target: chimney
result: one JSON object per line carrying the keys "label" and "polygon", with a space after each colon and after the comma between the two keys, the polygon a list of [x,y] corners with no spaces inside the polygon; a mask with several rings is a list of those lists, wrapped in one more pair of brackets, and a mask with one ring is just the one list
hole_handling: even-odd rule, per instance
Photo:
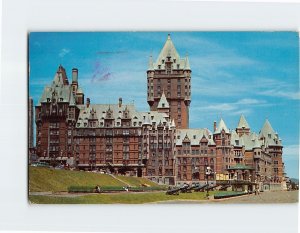
{"label": "chimney", "polygon": [[72,81],[73,83],[77,83],[78,81],[78,69],[77,68],[73,68],[72,71]]}
{"label": "chimney", "polygon": [[86,101],[87,108],[88,107],[90,106],[90,98],[87,98]]}
{"label": "chimney", "polygon": [[213,127],[214,128],[214,132],[215,132],[217,128],[217,124],[215,120],[214,122]]}
{"label": "chimney", "polygon": [[120,96],[119,101],[119,109],[122,105],[122,98]]}

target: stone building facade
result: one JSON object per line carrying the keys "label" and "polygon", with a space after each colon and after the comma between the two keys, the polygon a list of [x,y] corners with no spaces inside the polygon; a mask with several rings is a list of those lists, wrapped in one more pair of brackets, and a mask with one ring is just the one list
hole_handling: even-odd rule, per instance
{"label": "stone building facade", "polygon": [[[282,142],[267,119],[258,134],[252,131],[244,116],[242,114],[235,130],[229,130],[224,120],[220,119],[219,123],[214,122],[212,131],[206,128],[202,129],[189,129],[189,108],[191,100],[191,69],[187,58],[181,59],[178,54],[169,36],[156,62],[150,57],[149,67],[147,73],[148,103],[151,111],[145,112],[138,112],[133,104],[124,104],[121,97],[115,104],[93,104],[90,99],[85,97],[78,80],[78,70],[74,68],[72,72],[72,82],[69,83],[65,69],[60,65],[51,84],[46,86],[38,103],[35,107],[36,133],[36,153],[41,161],[45,161],[55,166],[62,163],[81,170],[100,170],[117,174],[126,174],[146,177],[156,182],[165,184],[202,183],[208,180],[214,183],[233,180],[240,180],[259,183],[279,183],[284,181],[284,174],[282,158]],[[208,178],[205,171],[209,165],[213,172]]]}
{"label": "stone building facade", "polygon": [[164,93],[170,106],[170,116],[175,122],[176,128],[189,128],[189,109],[191,101],[191,70],[188,57],[182,58],[179,56],[169,34],[168,37],[155,63],[153,61],[152,56],[150,56],[149,65],[147,72],[147,100],[150,107],[151,111],[156,111],[162,94]]}

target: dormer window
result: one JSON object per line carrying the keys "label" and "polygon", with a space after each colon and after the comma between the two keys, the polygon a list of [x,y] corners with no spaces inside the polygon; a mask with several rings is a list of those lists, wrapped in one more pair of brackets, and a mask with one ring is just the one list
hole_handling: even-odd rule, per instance
{"label": "dormer window", "polygon": [[164,58],[162,61],[162,64],[164,64]]}
{"label": "dormer window", "polygon": [[161,69],[161,65],[158,65],[158,69]]}
{"label": "dormer window", "polygon": [[50,98],[47,98],[47,102],[50,102]]}
{"label": "dormer window", "polygon": [[177,69],[181,68],[180,67],[179,63],[178,65],[177,63]]}
{"label": "dormer window", "polygon": [[268,138],[271,138],[271,134],[268,134]]}
{"label": "dormer window", "polygon": [[173,62],[176,63],[176,59],[173,59]]}
{"label": "dormer window", "polygon": [[193,135],[193,139],[196,139],[196,135]]}
{"label": "dormer window", "polygon": [[165,106],[165,104],[163,102],[162,105],[163,109]]}

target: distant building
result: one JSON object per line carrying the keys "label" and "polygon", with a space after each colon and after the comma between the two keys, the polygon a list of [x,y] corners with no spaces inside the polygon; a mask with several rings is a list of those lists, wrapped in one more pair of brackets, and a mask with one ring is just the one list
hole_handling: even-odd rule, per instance
{"label": "distant building", "polygon": [[[267,119],[258,134],[252,131],[245,117],[242,114],[235,130],[229,130],[224,120],[220,119],[219,123],[214,122],[212,132],[208,129],[189,129],[189,113],[191,82],[191,71],[188,58],[181,59],[178,54],[169,36],[156,62],[150,60],[147,77],[149,112],[138,112],[133,104],[124,104],[121,97],[116,104],[92,104],[88,97],[84,104],[84,94],[78,83],[78,70],[74,68],[72,72],[72,84],[69,83],[65,69],[60,65],[51,84],[46,86],[39,101],[35,107],[36,131],[36,153],[40,161],[45,161],[55,166],[61,163],[83,170],[100,170],[117,174],[125,174],[145,177],[159,183],[181,185],[185,183],[206,183],[223,184],[234,183],[236,189],[246,189],[254,185],[262,189],[278,189],[285,180],[284,167],[282,160],[282,141]],[[214,172],[208,176],[206,172],[208,167]]]}

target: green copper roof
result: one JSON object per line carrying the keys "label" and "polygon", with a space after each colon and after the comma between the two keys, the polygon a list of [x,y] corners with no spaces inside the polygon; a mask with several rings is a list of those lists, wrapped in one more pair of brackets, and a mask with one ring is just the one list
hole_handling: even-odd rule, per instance
{"label": "green copper roof", "polygon": [[246,120],[243,114],[242,114],[239,121],[237,128],[242,129],[242,128],[249,129],[250,128],[249,125]]}
{"label": "green copper roof", "polygon": [[185,61],[184,71],[185,70],[191,70],[189,61],[188,56],[186,56]]}
{"label": "green copper roof", "polygon": [[212,134],[211,133],[208,129],[204,128],[199,128],[201,129],[176,129],[176,145],[182,145],[182,141],[187,137],[190,141],[191,145],[199,145],[201,139],[204,137],[208,140],[208,145],[215,145],[215,143],[213,140]]}
{"label": "green copper roof", "polygon": [[267,118],[259,134],[259,138],[263,139],[264,142],[262,143],[266,146],[281,146],[282,144],[282,143],[278,135],[273,129]]}
{"label": "green copper roof", "polygon": [[154,70],[153,62],[152,55],[149,57],[149,60],[148,71],[152,70],[150,71]]}
{"label": "green copper roof", "polygon": [[222,118],[221,119],[215,132],[214,133],[214,134],[221,133],[221,132],[224,128],[225,133],[229,133],[229,131],[225,123]]}
{"label": "green copper roof", "polygon": [[158,107],[158,109],[161,108],[169,108],[169,104],[164,93],[165,92],[163,92],[159,102],[158,105],[157,109]]}
{"label": "green copper roof", "polygon": [[169,33],[166,41],[156,61],[153,65],[154,69],[158,70],[160,65],[160,69],[163,70],[165,69],[165,60],[166,62],[169,56],[172,63],[172,69],[184,69],[186,65],[188,67],[185,69],[190,69],[189,65],[189,61],[185,59],[181,59],[171,39],[170,35]]}

